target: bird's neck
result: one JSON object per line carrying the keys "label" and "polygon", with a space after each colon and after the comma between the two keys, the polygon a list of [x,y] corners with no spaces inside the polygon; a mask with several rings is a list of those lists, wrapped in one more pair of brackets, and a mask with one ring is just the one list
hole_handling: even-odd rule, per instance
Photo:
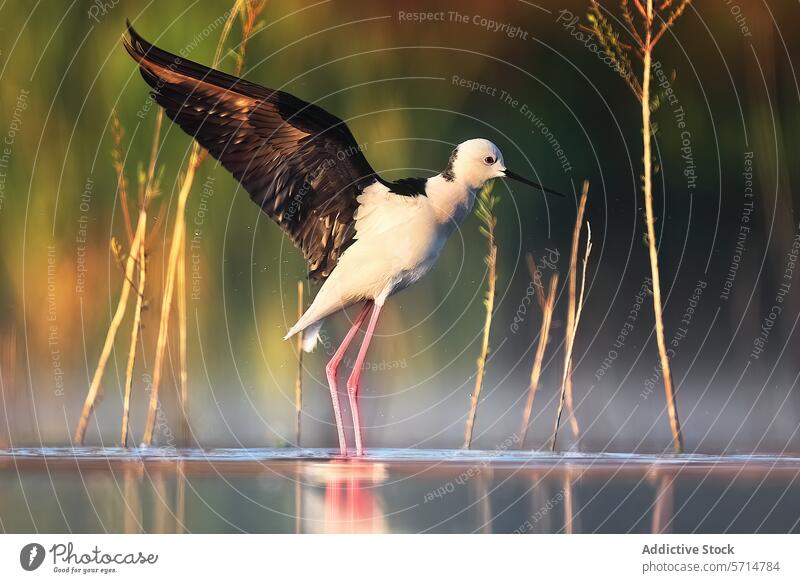
{"label": "bird's neck", "polygon": [[443,224],[453,227],[458,226],[471,211],[473,207],[478,189],[470,186],[458,180],[438,174],[427,181],[426,192],[438,221]]}

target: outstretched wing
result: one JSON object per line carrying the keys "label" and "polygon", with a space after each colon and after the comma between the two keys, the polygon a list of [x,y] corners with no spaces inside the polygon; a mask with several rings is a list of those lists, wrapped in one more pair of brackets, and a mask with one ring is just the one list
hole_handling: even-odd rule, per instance
{"label": "outstretched wing", "polygon": [[322,279],[328,276],[354,235],[353,216],[358,205],[356,198],[364,188],[378,179],[345,123],[316,105],[307,103],[287,93],[266,88],[179,57],[147,42],[128,24],[130,39],[125,38],[125,47],[139,65],[143,78],[152,88],[152,96],[171,119],[192,136],[240,182],[250,195],[251,199],[285,231],[305,255],[311,277]]}

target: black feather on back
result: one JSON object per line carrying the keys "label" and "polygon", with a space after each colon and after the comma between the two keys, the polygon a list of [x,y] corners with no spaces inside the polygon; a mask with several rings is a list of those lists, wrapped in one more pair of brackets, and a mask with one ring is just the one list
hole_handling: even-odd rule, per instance
{"label": "black feather on back", "polygon": [[412,177],[402,179],[392,182],[383,182],[388,187],[390,192],[404,196],[426,196],[425,188],[428,178]]}
{"label": "black feather on back", "polygon": [[344,249],[352,242],[354,233],[353,216],[358,206],[357,197],[365,187],[379,179],[367,161],[348,127],[343,121],[319,107],[301,100],[287,93],[266,88],[174,55],[148,43],[129,25],[130,40],[125,40],[125,48],[139,64],[143,78],[153,88],[152,95],[170,118],[192,136],[240,182],[250,195],[251,199],[285,231],[306,257],[311,278],[324,279],[331,273]]}

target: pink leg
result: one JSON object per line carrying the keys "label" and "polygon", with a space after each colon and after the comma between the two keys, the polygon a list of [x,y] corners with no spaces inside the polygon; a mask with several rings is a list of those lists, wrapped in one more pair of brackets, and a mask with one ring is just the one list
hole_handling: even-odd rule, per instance
{"label": "pink leg", "polygon": [[368,326],[351,374],[347,382],[348,393],[353,420],[356,445],[356,455],[359,456],[363,454],[360,415],[358,404],[358,395],[361,376],[365,359],[376,325],[382,306],[376,304],[372,312]]}
{"label": "pink leg", "polygon": [[326,366],[326,373],[330,389],[335,420],[336,421],[341,455],[347,455],[346,443],[339,400],[337,382],[337,374],[339,366],[348,348],[363,322],[366,317],[369,313],[373,305],[373,301],[367,301],[336,352]]}

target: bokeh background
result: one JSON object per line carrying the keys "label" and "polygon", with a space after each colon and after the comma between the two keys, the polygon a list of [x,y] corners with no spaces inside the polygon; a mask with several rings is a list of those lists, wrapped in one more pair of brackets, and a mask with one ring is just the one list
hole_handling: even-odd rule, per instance
{"label": "bokeh background", "polygon": [[[492,352],[476,426],[475,447],[494,450],[518,429],[541,315],[533,307],[526,252],[562,272],[555,326],[527,445],[542,448],[552,428],[561,373],[566,270],[578,188],[585,178],[592,183],[587,213],[595,244],[588,273],[588,295],[576,343],[575,398],[580,438],[562,430],[562,446],[585,450],[659,452],[670,448],[651,314],[641,192],[641,134],[638,104],[623,81],[589,47],[570,18],[586,14],[586,2],[570,0],[527,2],[270,2],[248,47],[245,78],[314,101],[347,121],[374,168],[391,179],[440,172],[454,144],[479,135],[498,143],[509,166],[571,196],[553,200],[517,184],[496,184],[499,249],[498,302],[491,337]],[[696,1],[657,47],[656,56],[678,101],[658,109],[656,197],[667,336],[674,343],[673,370],[688,452],[798,452],[800,441],[797,248],[800,226],[795,213],[800,93],[795,65],[800,45],[791,25],[800,15],[796,2]],[[111,237],[125,238],[112,154],[111,118],[115,110],[125,130],[126,173],[131,183],[148,155],[155,116],[143,81],[120,43],[127,17],[149,41],[203,63],[210,64],[229,2],[29,2],[11,1],[0,6],[0,342],[2,445],[69,445],[123,279],[110,249]],[[296,317],[296,282],[306,276],[302,258],[225,171],[209,158],[199,171],[189,203],[189,328],[190,441],[180,439],[177,399],[177,342],[172,336],[156,440],[158,446],[280,446],[294,443],[295,346],[280,339]],[[388,302],[368,362],[362,398],[368,445],[427,448],[459,447],[472,389],[483,321],[485,243],[472,216],[453,237],[430,276]],[[148,230],[163,224],[149,258],[149,290],[135,378],[131,430],[140,439],[148,395],[168,234],[189,137],[166,122],[157,158],[163,181]],[[341,315],[327,322],[322,347],[304,359],[303,446],[336,444],[323,365],[350,322]],[[129,323],[125,321],[103,384],[105,395],[88,430],[87,444],[117,445]],[[441,12],[440,20],[413,22],[407,13]],[[220,67],[230,72],[235,57],[229,52]],[[622,344],[616,339],[627,322],[631,324]]]}

